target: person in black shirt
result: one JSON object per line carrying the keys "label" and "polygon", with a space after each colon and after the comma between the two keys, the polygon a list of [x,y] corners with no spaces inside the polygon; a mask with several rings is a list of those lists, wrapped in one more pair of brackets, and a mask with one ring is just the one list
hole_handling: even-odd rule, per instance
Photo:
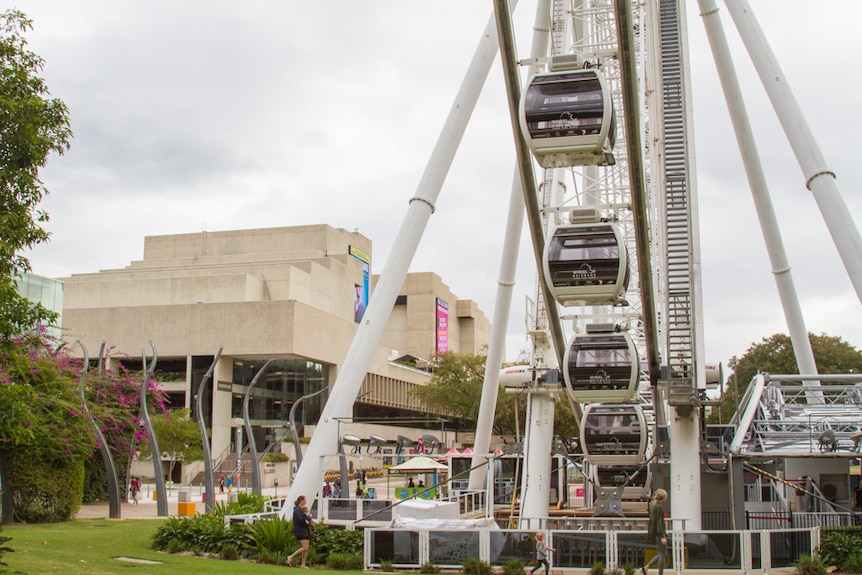
{"label": "person in black shirt", "polygon": [[300,548],[288,557],[286,563],[290,565],[295,557],[301,554],[301,568],[307,569],[306,560],[309,548],[310,530],[312,522],[312,518],[303,508],[306,504],[306,497],[301,495],[295,500],[295,506],[293,510],[293,520],[292,529],[294,535],[300,543]]}

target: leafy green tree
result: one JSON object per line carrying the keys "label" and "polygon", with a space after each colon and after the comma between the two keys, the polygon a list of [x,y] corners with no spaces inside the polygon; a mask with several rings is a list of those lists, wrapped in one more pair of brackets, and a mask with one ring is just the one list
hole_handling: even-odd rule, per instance
{"label": "leafy green tree", "polygon": [[[166,457],[169,461],[168,477],[172,477],[174,466],[178,463],[186,464],[190,462],[203,460],[203,453],[200,434],[197,422],[190,418],[190,409],[185,408],[168,412],[164,411],[151,416],[151,422],[163,457]],[[145,450],[144,455],[151,455],[150,450]]]}
{"label": "leafy green tree", "polygon": [[49,234],[41,226],[48,221],[48,215],[36,206],[48,192],[39,177],[39,169],[45,165],[51,152],[62,154],[67,150],[72,136],[67,108],[61,100],[51,97],[45,82],[39,75],[44,65],[43,59],[28,50],[24,33],[32,28],[32,22],[19,10],[8,10],[0,15],[0,345],[9,345],[18,334],[38,324],[48,324],[56,320],[56,314],[39,305],[30,302],[18,293],[15,280],[30,269],[29,260],[20,252],[47,241]]}
{"label": "leafy green tree", "polygon": [[[739,401],[756,373],[797,374],[798,370],[792,344],[790,337],[784,334],[775,334],[757,343],[750,346],[743,356],[731,358],[728,365],[732,372],[726,383],[723,401],[720,410],[715,409],[709,419],[710,424],[719,422],[719,412],[721,422],[727,422],[735,412]],[[862,373],[862,353],[850,344],[835,336],[809,334],[809,339],[819,374],[841,374]]]}
{"label": "leafy green tree", "polygon": [[[435,357],[435,368],[430,382],[426,385],[415,389],[414,393],[430,411],[446,414],[465,422],[475,423],[478,417],[485,371],[486,356],[449,352]],[[525,421],[526,395],[509,393],[499,389],[498,393],[493,432],[499,435],[516,435],[516,421],[522,436]],[[560,398],[555,405],[555,432],[562,437],[577,437],[577,424],[566,401]]]}
{"label": "leafy green tree", "polygon": [[0,445],[0,456],[3,460],[6,483],[3,487],[12,492],[14,520],[30,522],[53,522],[70,520],[80,506],[83,483],[83,461],[95,448],[91,425],[81,413],[81,402],[78,393],[79,365],[70,359],[64,350],[56,351],[39,337],[34,336],[18,341],[16,346],[5,348],[0,358],[0,404],[12,416],[4,420]]}

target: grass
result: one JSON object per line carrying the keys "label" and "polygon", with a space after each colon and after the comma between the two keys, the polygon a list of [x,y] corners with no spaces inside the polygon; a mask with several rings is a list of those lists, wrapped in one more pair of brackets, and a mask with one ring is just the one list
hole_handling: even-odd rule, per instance
{"label": "grass", "polygon": [[[150,549],[150,540],[161,520],[118,520],[98,519],[46,525],[4,525],[3,535],[13,538],[6,544],[15,551],[4,556],[9,573],[24,573],[28,575],[66,575],[70,573],[93,575],[112,575],[120,573],[133,573],[137,575],[154,575],[169,574],[198,575],[290,573],[296,571],[286,567],[161,553]],[[323,569],[313,569],[314,575],[346,575],[362,573],[359,571],[334,571]],[[148,565],[118,561],[117,556],[162,562],[156,565]]]}

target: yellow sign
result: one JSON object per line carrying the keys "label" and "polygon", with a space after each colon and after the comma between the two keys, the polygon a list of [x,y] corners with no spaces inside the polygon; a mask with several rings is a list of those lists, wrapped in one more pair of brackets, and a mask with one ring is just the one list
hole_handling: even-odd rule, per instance
{"label": "yellow sign", "polygon": [[366,263],[370,263],[370,257],[362,251],[357,248],[353,246],[349,246],[349,254],[354,257]]}

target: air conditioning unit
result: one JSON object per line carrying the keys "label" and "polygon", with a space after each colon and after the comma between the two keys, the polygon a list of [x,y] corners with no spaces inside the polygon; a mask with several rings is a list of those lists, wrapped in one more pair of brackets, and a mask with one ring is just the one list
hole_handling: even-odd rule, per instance
{"label": "air conditioning unit", "polygon": [[584,62],[582,56],[575,54],[565,54],[561,55],[551,56],[548,63],[548,72],[556,72],[580,69],[583,68]]}
{"label": "air conditioning unit", "polygon": [[573,224],[590,223],[595,223],[601,221],[601,213],[599,209],[594,207],[584,207],[580,208],[576,208],[571,210],[569,214],[569,222]]}
{"label": "air conditioning unit", "polygon": [[586,333],[590,334],[597,333],[613,333],[619,331],[619,326],[614,323],[590,323],[585,326]]}

